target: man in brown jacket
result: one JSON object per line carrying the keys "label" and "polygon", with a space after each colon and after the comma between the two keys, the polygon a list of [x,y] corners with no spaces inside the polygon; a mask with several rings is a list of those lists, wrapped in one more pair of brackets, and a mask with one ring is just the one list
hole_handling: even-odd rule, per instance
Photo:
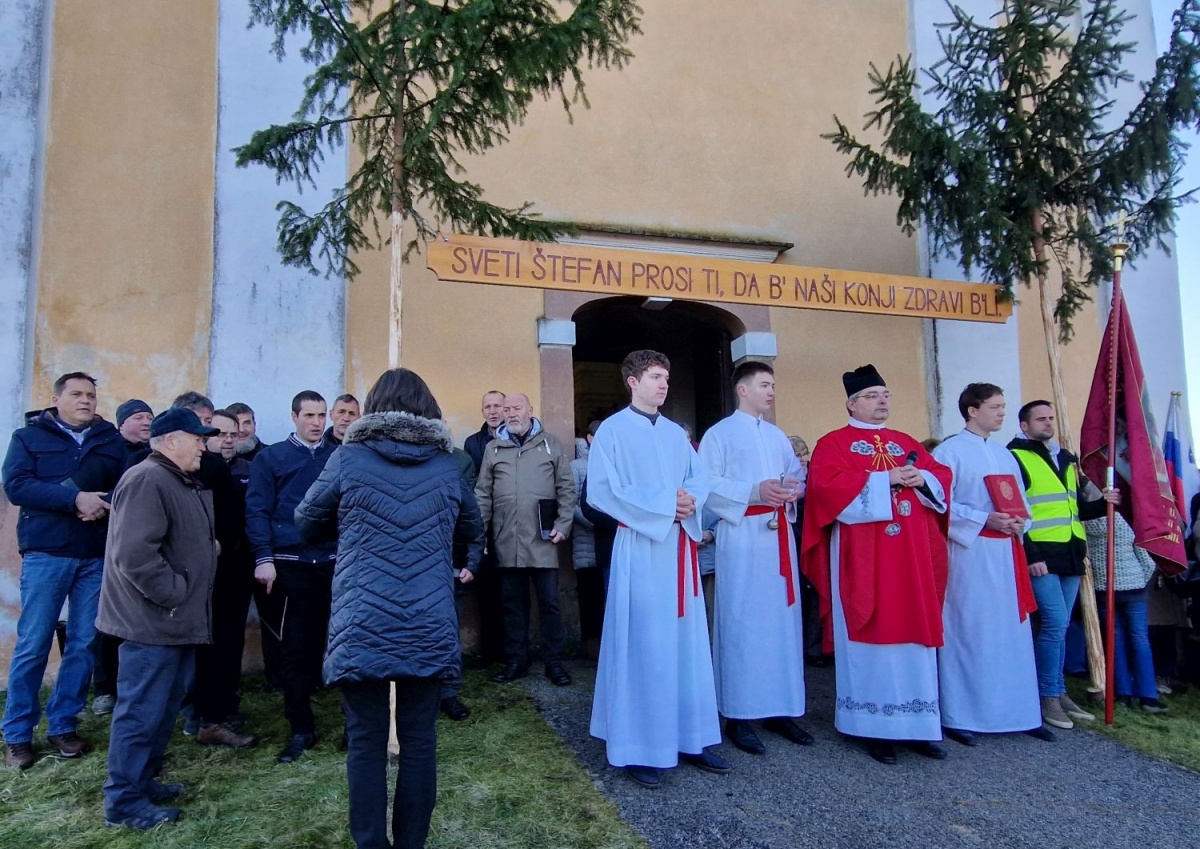
{"label": "man in brown jacket", "polygon": [[151,455],[124,475],[113,493],[97,628],[123,641],[119,651],[118,698],[113,714],[108,763],[109,775],[104,787],[106,825],[147,829],[178,819],[179,808],[158,806],[181,793],[183,784],[160,784],[155,778],[193,675],[196,645],[211,643],[211,593],[217,558],[212,494],[192,475],[199,467],[206,439],[219,431],[203,425],[193,410],[181,407],[168,410],[153,419],[150,430]]}
{"label": "man in brown jacket", "polygon": [[530,663],[528,628],[530,615],[529,584],[532,580],[538,601],[541,634],[545,647],[545,675],[554,685],[565,686],[572,680],[561,664],[564,637],[558,595],[558,544],[566,540],[571,530],[576,493],[568,457],[558,439],[544,430],[527,396],[519,393],[506,396],[504,404],[505,423],[486,447],[475,490],[485,527],[490,524],[492,545],[501,576],[502,601],[504,612],[506,667],[490,679],[497,683],[507,683],[527,675]]}

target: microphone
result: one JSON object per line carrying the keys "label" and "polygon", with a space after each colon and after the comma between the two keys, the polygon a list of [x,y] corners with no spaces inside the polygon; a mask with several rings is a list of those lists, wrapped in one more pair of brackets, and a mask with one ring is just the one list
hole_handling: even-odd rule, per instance
{"label": "microphone", "polygon": [[[940,500],[933,495],[932,491],[927,482],[923,482],[919,487],[915,487],[916,491],[925,497],[930,503],[940,506],[941,504]],[[907,454],[904,466],[912,467],[915,466],[919,455],[916,450],[912,450]]]}

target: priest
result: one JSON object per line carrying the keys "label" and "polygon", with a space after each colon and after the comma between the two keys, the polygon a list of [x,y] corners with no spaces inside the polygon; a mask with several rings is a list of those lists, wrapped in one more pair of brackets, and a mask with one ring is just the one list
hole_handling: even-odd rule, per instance
{"label": "priest", "polygon": [[700,444],[700,458],[709,471],[711,490],[705,507],[722,519],[716,535],[716,578],[713,635],[714,671],[719,712],[726,718],[725,733],[738,749],[760,755],[767,749],[749,721],[763,719],[763,727],[798,745],[811,745],[814,738],[794,721],[805,713],[803,637],[798,564],[791,525],[797,518],[797,501],[804,493],[805,473],[785,433],[763,417],[774,410],[775,384],[772,367],[755,361],[740,364],[731,376],[738,409],[708,430]]}
{"label": "priest", "polygon": [[588,460],[587,503],[619,522],[614,545],[590,728],[592,736],[605,740],[608,761],[644,787],[659,787],[662,769],[673,768],[682,760],[710,773],[727,773],[732,769],[726,760],[705,749],[721,741],[703,593],[700,589],[697,543],[702,537],[701,508],[708,494],[708,475],[681,427],[657,412],[667,397],[670,363],[662,353],[644,350],[631,353],[621,365],[622,377],[631,394],[631,406],[605,420],[595,434]]}
{"label": "priest", "polygon": [[817,442],[810,462],[801,566],[818,593],[827,650],[834,650],[836,678],[835,726],[840,732],[865,739],[869,754],[880,763],[897,763],[896,741],[906,741],[915,752],[936,759],[944,758],[939,707],[936,650],[943,642],[942,605],[946,590],[947,545],[942,517],[949,509],[950,472],[910,436],[887,427],[892,395],[873,364],[843,374],[849,423],[823,437]]}
{"label": "priest", "polygon": [[1042,726],[1030,615],[1037,608],[1021,540],[1029,512],[1017,460],[994,435],[1004,426],[1006,402],[1001,388],[989,383],[972,383],[961,392],[958,404],[966,427],[933,450],[934,457],[952,470],[948,583],[943,611],[944,645],[938,652],[941,714],[946,736],[966,746],[977,745],[976,733],[1027,732],[1051,742],[1054,734]]}

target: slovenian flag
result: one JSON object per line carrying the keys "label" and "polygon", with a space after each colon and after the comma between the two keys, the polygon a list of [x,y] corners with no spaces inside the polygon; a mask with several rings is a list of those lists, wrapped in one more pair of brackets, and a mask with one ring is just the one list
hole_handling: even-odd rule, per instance
{"label": "slovenian flag", "polygon": [[[1171,393],[1169,409],[1165,425],[1165,432],[1162,450],[1170,485],[1180,516],[1182,526],[1186,530],[1190,517],[1183,484],[1182,473],[1184,466],[1184,451],[1180,437],[1184,435],[1180,401],[1181,393],[1177,391]],[[1187,462],[1194,462],[1191,457],[1191,448],[1189,444]]]}

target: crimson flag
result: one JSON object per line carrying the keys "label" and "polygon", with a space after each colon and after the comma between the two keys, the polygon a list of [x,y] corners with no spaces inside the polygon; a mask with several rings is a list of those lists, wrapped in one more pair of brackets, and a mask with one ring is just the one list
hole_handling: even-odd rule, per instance
{"label": "crimson flag", "polygon": [[[1160,449],[1144,375],[1127,307],[1117,301],[1111,311],[1101,347],[1082,427],[1081,439],[1082,469],[1094,483],[1104,484],[1109,463],[1108,428],[1109,403],[1116,404],[1116,446],[1115,459],[1116,483],[1122,494],[1120,511],[1134,530],[1136,544],[1152,556],[1165,575],[1180,574],[1187,567],[1183,533],[1170,478]],[[1119,321],[1115,335],[1117,372],[1115,399],[1109,396],[1109,373],[1112,354],[1114,318]]]}

